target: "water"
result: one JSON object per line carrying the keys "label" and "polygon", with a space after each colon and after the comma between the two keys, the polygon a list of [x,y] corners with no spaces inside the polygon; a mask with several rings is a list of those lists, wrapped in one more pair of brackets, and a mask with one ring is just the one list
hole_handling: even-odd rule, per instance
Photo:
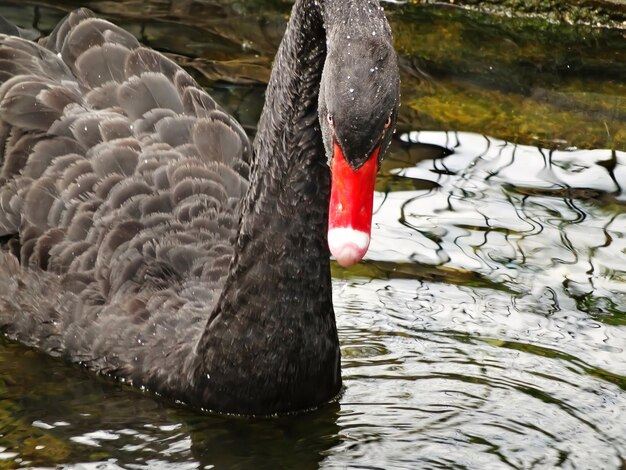
{"label": "water", "polygon": [[[389,9],[402,57],[404,100],[401,128],[377,184],[372,246],[367,261],[348,271],[334,265],[334,295],[343,359],[344,390],[339,400],[310,414],[269,419],[251,419],[203,415],[103,379],[13,343],[0,340],[0,468],[65,466],[78,469],[199,468],[535,468],[622,469],[626,464],[626,157],[623,128],[625,94],[622,76],[624,46],[615,41],[622,32],[579,30],[579,45],[574,49],[576,33],[566,27],[533,32],[537,44],[532,64],[524,61],[526,23],[506,27],[502,21],[455,10],[401,6]],[[147,42],[192,67],[192,71],[253,133],[270,61],[280,36],[287,5],[259,2],[92,2],[88,5],[110,15]],[[0,14],[47,30],[60,18],[65,7],[40,2],[37,11],[25,3],[0,5]],[[577,79],[553,65],[542,45],[556,52],[570,48],[569,62],[577,66]],[[483,36],[485,55],[480,57],[470,43],[461,55],[457,38],[469,32]],[[485,119],[486,95],[497,106],[510,106],[511,120],[499,111]],[[517,59],[493,45],[499,41],[515,42]],[[434,47],[436,37],[454,45],[447,54]],[[538,88],[562,101],[542,101],[531,90]],[[535,99],[547,118],[543,124],[529,101]],[[487,56],[497,74],[493,79],[484,62]],[[443,132],[456,127],[481,133]],[[530,110],[510,104],[522,100]],[[497,135],[517,144],[482,135]],[[572,147],[601,149],[564,151]],[[451,89],[458,102],[449,104]],[[412,132],[423,127],[437,131]]]}

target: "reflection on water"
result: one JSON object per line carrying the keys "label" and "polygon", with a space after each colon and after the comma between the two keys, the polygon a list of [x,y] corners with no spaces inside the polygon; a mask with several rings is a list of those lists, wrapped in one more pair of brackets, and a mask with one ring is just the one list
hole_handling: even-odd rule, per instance
{"label": "reflection on water", "polygon": [[[367,261],[347,271],[334,265],[334,295],[342,350],[345,389],[339,401],[310,414],[262,420],[203,415],[142,394],[6,341],[0,344],[0,467],[149,468],[487,468],[622,468],[626,454],[626,160],[625,152],[602,150],[567,152],[517,145],[475,134],[444,132],[400,132],[378,180],[372,245]],[[194,70],[215,96],[253,132],[270,61],[282,30],[287,5],[280,2],[196,1],[92,2],[88,5],[113,16],[144,41],[165,51]],[[458,65],[457,76],[440,65],[450,58],[435,57],[442,37],[451,43],[477,27],[434,10],[412,10],[406,5],[390,12],[401,50],[406,102],[430,110],[428,99],[406,92],[419,89],[420,78],[411,74],[416,46],[433,79],[458,92],[460,72],[473,84],[478,83],[473,56],[459,53],[450,62]],[[0,4],[0,13],[46,30],[77,2],[41,2],[38,10],[13,2]],[[621,103],[613,77],[620,76],[623,66],[617,63],[607,83],[594,82],[609,104]],[[491,45],[500,34],[525,45],[509,32],[481,24]],[[524,76],[528,63],[515,63],[520,88],[531,89]],[[413,24],[432,32],[410,45]],[[403,126],[418,128],[407,106],[403,106]],[[550,81],[549,68],[542,68],[540,83],[544,89]],[[466,99],[472,116],[472,97],[461,91],[454,96]],[[557,91],[569,94],[575,86],[570,82]],[[621,122],[623,113],[616,113],[609,127]],[[557,102],[568,107],[577,106],[571,99]],[[432,97],[447,90],[434,87]],[[501,52],[489,50],[489,61]],[[492,120],[481,127],[488,134]]]}
{"label": "reflection on water", "polygon": [[401,254],[394,250],[398,240],[384,235],[374,238],[374,258],[388,259],[406,256],[413,261],[444,267],[470,271],[517,292],[515,299],[518,304],[537,302],[547,308],[553,317],[560,317],[560,312],[577,310],[597,321],[606,324],[626,324],[623,310],[626,305],[626,205],[626,196],[618,182],[626,182],[626,153],[617,151],[599,150],[569,152],[544,150],[531,147],[514,145],[472,134],[414,132],[401,137],[407,143],[426,142],[455,150],[453,154],[445,158],[423,161],[416,166],[395,171],[398,177],[430,181],[434,186],[430,191],[388,193],[379,212],[383,225],[406,232]]}

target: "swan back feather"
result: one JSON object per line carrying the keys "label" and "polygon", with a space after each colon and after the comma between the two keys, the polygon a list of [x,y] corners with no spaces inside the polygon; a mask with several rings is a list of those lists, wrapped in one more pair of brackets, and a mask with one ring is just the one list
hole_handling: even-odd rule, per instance
{"label": "swan back feather", "polygon": [[[133,373],[142,374],[142,382],[162,379],[160,370],[169,368],[172,376],[194,357],[193,348],[203,332],[207,309],[214,305],[228,270],[238,226],[240,201],[248,186],[251,144],[241,127],[208,96],[187,73],[163,55],[141,46],[131,34],[83,9],[74,11],[39,45],[19,37],[0,34],[0,146],[1,152],[0,235],[9,250],[0,254],[0,326],[10,336],[54,354],[69,355],[72,361],[89,361],[89,367],[133,381]],[[175,357],[152,357],[145,351],[176,351]],[[118,355],[132,357],[138,368],[115,359]]]}

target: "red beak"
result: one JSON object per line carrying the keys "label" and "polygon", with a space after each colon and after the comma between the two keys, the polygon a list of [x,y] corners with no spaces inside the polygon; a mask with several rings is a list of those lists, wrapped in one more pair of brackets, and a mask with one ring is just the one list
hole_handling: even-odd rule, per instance
{"label": "red beak", "polygon": [[341,266],[347,267],[356,263],[363,258],[369,246],[373,206],[373,198],[376,175],[378,168],[378,157],[380,146],[376,147],[372,153],[361,167],[355,170],[348,164],[339,145],[335,141],[333,151],[333,158],[331,164],[332,181],[330,202],[328,236],[329,249]]}

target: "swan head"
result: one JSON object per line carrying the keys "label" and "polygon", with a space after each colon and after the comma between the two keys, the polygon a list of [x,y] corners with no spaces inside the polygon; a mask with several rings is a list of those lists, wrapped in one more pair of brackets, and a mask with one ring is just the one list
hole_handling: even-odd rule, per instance
{"label": "swan head", "polygon": [[395,128],[399,104],[400,84],[397,57],[391,42],[391,35],[387,27],[351,35],[345,31],[328,34],[328,49],[321,80],[318,107],[320,124],[326,154],[331,170],[331,194],[329,212],[328,243],[331,252],[339,264],[345,267],[350,266],[362,259],[369,246],[371,227],[375,178],[381,162],[389,146]]}

